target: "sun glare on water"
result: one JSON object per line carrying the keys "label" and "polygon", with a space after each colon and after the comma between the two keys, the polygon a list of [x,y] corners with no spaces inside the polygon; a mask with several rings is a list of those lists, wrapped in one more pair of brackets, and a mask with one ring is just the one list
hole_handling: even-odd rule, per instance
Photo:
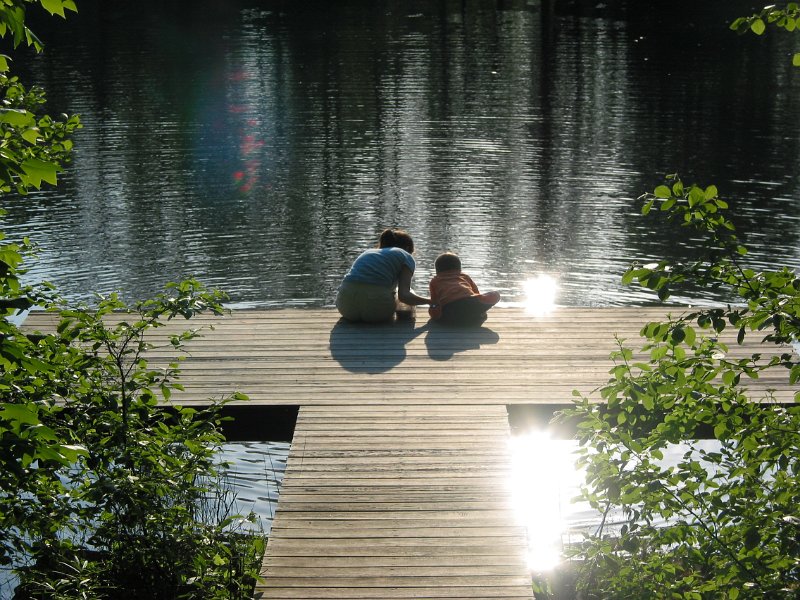
{"label": "sun glare on water", "polygon": [[579,485],[580,475],[576,470],[572,453],[574,447],[569,440],[552,440],[546,432],[537,431],[511,437],[511,486],[515,517],[518,522],[526,528],[528,540],[528,565],[531,570],[537,572],[549,571],[559,565],[562,560],[562,546],[569,516],[578,509],[570,502]]}
{"label": "sun glare on water", "polygon": [[524,305],[527,312],[532,314],[541,315],[551,312],[555,307],[555,302],[558,291],[558,287],[556,279],[546,274],[542,274],[527,280],[523,284],[523,288],[525,295]]}

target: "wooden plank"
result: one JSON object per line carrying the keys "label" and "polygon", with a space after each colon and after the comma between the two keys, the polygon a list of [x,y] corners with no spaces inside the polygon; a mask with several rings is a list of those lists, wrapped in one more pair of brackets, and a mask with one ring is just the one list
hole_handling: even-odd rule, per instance
{"label": "wooden plank", "polygon": [[422,562],[414,566],[414,575],[410,575],[408,569],[398,566],[359,564],[346,563],[330,565],[325,561],[325,566],[320,566],[315,562],[314,566],[300,566],[287,561],[276,563],[277,559],[273,559],[264,569],[263,574],[265,576],[332,578],[337,577],[349,578],[354,577],[398,577],[410,579],[417,577],[423,577],[458,576],[462,575],[471,576],[479,575],[488,577],[495,576],[518,576],[518,570],[514,566],[479,563],[470,565],[430,565],[430,561]]}
{"label": "wooden plank", "polygon": [[308,516],[296,513],[283,520],[283,525],[288,529],[305,529],[320,533],[331,531],[352,533],[362,530],[377,530],[383,532],[393,529],[411,529],[418,531],[427,528],[431,528],[432,522],[439,525],[441,529],[456,529],[456,527],[476,529],[487,527],[499,528],[508,525],[507,515],[495,510],[495,516],[490,516],[487,511],[449,511],[452,517],[448,518],[442,518],[448,511],[432,511],[430,515],[424,518],[417,516],[410,518],[407,513],[401,513],[400,517],[390,518],[383,513],[377,517],[367,518],[362,515],[370,514],[362,512],[360,517],[351,516],[356,511],[349,511],[345,514],[340,513],[335,517],[321,518],[317,516]]}
{"label": "wooden plank", "polygon": [[[454,538],[446,538],[434,540],[377,540],[368,542],[363,540],[319,539],[286,540],[278,538],[270,539],[267,546],[267,554],[271,556],[308,556],[317,559],[326,556],[429,556],[433,557],[444,556],[504,556],[513,552],[521,557],[527,546],[527,540],[523,536],[509,540],[488,539],[484,540],[469,540]],[[263,584],[266,589],[272,587],[272,582],[267,581]],[[524,573],[524,569],[520,569],[519,573]]]}
{"label": "wooden plank", "polygon": [[358,497],[338,496],[334,498],[326,493],[314,496],[294,495],[279,496],[279,510],[275,515],[293,512],[308,512],[312,511],[325,512],[348,510],[348,507],[357,512],[390,512],[401,511],[408,514],[415,514],[439,510],[461,511],[510,510],[510,503],[507,498],[498,500],[485,497],[475,497],[464,500],[450,495],[439,500],[432,500],[428,495],[418,494],[410,499],[404,496],[381,500],[376,497],[364,495]]}
{"label": "wooden plank", "polygon": [[267,594],[260,590],[256,592],[255,599],[268,598],[280,600],[306,599],[310,600],[323,599],[348,600],[371,600],[405,598],[413,599],[436,598],[447,598],[451,600],[476,600],[498,598],[519,599],[531,599],[531,594],[527,593],[527,586],[509,587],[464,587],[458,586],[428,588],[424,587],[406,589],[398,587],[366,588],[353,588],[347,589],[324,586],[320,587],[298,589],[290,588],[275,588]]}
{"label": "wooden plank", "polygon": [[319,576],[311,576],[305,574],[301,577],[287,577],[275,576],[271,578],[275,587],[304,587],[302,582],[312,578],[315,585],[321,587],[376,588],[399,587],[419,587],[444,586],[451,587],[456,586],[479,587],[522,586],[530,585],[530,577],[515,575],[485,575],[478,579],[470,575],[462,575],[412,576],[407,574],[403,576],[378,576],[360,575],[356,577],[337,576],[330,574]]}
{"label": "wooden plank", "polygon": [[348,509],[344,511],[296,511],[292,516],[294,523],[307,523],[312,524],[320,522],[331,522],[337,524],[342,523],[343,516],[347,518],[348,524],[358,520],[359,525],[365,523],[377,525],[388,520],[399,522],[408,521],[412,522],[425,520],[426,521],[434,520],[441,523],[456,522],[462,522],[466,519],[474,518],[482,521],[490,521],[496,519],[508,519],[504,510],[461,511],[451,510],[437,510],[429,509],[423,513],[418,512],[411,515],[406,511],[397,511],[383,510],[377,515],[373,512]]}
{"label": "wooden plank", "polygon": [[286,468],[286,473],[292,473],[296,477],[319,479],[363,478],[378,479],[382,477],[401,477],[405,479],[433,477],[437,478],[466,476],[471,477],[480,477],[488,474],[505,476],[511,470],[501,463],[496,462],[488,466],[482,465],[478,468],[465,462],[461,467],[452,467],[436,469],[432,468],[421,468],[414,464],[412,469],[408,467],[386,466],[378,468],[358,469],[346,465],[329,468],[320,468],[312,466],[302,465]]}
{"label": "wooden plank", "polygon": [[[257,589],[256,598],[517,598],[532,599],[530,576],[524,563],[528,540],[525,529],[513,521],[509,508],[507,439],[508,423],[504,406],[465,407],[404,406],[401,410],[372,410],[371,406],[344,408],[345,414],[361,415],[341,430],[342,413],[337,410],[306,406],[300,408],[292,447],[262,570],[264,579]],[[350,454],[324,457],[308,451],[322,446],[340,454],[345,447]],[[468,417],[478,414],[489,418],[477,428]],[[408,444],[412,455],[400,454],[405,464],[396,462],[403,446]],[[466,453],[458,451],[459,446],[472,449]]]}
{"label": "wooden plank", "polygon": [[[410,573],[423,575],[425,571],[416,571],[427,566],[438,569],[447,568],[452,574],[460,571],[475,575],[480,575],[482,571],[480,567],[503,568],[505,572],[513,574],[518,572],[517,557],[509,559],[505,556],[461,556],[453,557],[443,556],[408,556],[320,557],[319,560],[309,561],[304,557],[270,556],[265,558],[264,563],[265,569],[273,566],[303,568],[336,568],[367,569],[371,567],[394,570],[394,574],[401,576],[406,576]],[[414,571],[409,571],[408,567],[413,567]]]}

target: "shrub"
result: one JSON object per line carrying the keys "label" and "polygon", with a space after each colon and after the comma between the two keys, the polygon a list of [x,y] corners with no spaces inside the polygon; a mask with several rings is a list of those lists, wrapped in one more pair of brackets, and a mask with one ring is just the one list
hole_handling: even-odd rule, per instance
{"label": "shrub", "polygon": [[[237,598],[248,596],[258,570],[263,539],[249,534],[242,524],[255,518],[229,514],[233,501],[228,496],[215,457],[224,439],[220,431],[221,411],[227,399],[216,401],[207,409],[159,406],[159,402],[180,388],[178,359],[162,369],[150,368],[145,352],[153,346],[147,333],[178,316],[188,318],[204,310],[220,313],[223,294],[206,291],[197,281],[191,280],[169,285],[167,293],[129,307],[115,294],[100,299],[95,308],[50,308],[60,313],[56,332],[25,335],[6,321],[5,330],[13,334],[3,340],[4,373],[0,380],[0,456],[3,485],[0,494],[0,527],[9,533],[1,547],[3,564],[20,565],[18,596],[34,598],[82,598],[88,591],[96,598]],[[190,329],[169,338],[166,343],[177,352],[199,331]]]}
{"label": "shrub", "polygon": [[[726,307],[690,311],[643,327],[641,359],[619,339],[609,382],[598,390],[600,403],[579,394],[575,406],[559,417],[579,420],[580,465],[587,469],[587,481],[582,497],[602,514],[602,525],[571,553],[581,565],[578,586],[583,598],[797,598],[800,588],[800,520],[795,516],[800,494],[800,411],[795,404],[778,404],[772,392],[754,396],[746,384],[770,369],[782,369],[790,386],[800,378],[800,363],[789,347],[800,336],[800,278],[787,268],[756,273],[745,265],[746,248],[739,243],[733,225],[724,215],[728,203],[719,198],[715,187],[686,186],[674,176],[643,198],[645,215],[654,208],[708,238],[709,255],[687,264],[633,265],[623,278],[656,291],[662,300],[684,285],[717,285],[728,289],[739,301]],[[753,334],[778,350],[735,359],[720,335],[733,328],[736,345]],[[666,448],[683,448],[682,458],[672,466],[663,460]],[[703,433],[717,440],[713,449],[697,437]],[[612,527],[606,517],[613,513],[616,521]]]}

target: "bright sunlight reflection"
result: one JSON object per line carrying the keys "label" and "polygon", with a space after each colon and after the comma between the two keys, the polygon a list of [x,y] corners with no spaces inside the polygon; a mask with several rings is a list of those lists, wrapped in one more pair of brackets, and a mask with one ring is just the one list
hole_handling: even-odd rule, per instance
{"label": "bright sunlight reflection", "polygon": [[524,303],[526,310],[530,313],[541,315],[552,311],[555,307],[555,301],[558,289],[556,280],[552,277],[545,274],[541,274],[533,278],[527,280],[523,283],[523,287],[525,294],[525,299]]}
{"label": "bright sunlight reflection", "polygon": [[529,553],[528,566],[532,571],[539,572],[551,570],[561,562],[561,555],[569,517],[580,510],[569,501],[577,494],[582,477],[576,470],[572,453],[575,447],[573,440],[551,440],[546,432],[537,431],[511,437],[511,485],[516,521],[525,526],[527,531]]}

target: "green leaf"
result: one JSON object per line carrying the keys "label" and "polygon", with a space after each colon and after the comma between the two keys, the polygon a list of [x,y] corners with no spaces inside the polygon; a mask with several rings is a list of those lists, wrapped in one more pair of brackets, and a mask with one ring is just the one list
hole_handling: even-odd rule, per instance
{"label": "green leaf", "polygon": [[32,158],[25,161],[20,165],[27,176],[30,184],[37,188],[41,187],[42,180],[54,186],[57,182],[56,175],[59,169],[55,163],[48,162],[38,159]]}
{"label": "green leaf", "polygon": [[732,22],[729,27],[732,31],[738,32],[741,30],[742,26],[746,24],[746,19],[743,17],[739,17]]}
{"label": "green leaf", "polygon": [[742,447],[747,451],[751,451],[755,450],[758,446],[758,441],[751,435],[747,435],[749,436],[743,438],[741,442]]}
{"label": "green leaf", "polygon": [[790,374],[789,381],[792,386],[800,379],[800,364],[794,364],[790,370]]}
{"label": "green leaf", "polygon": [[0,418],[14,421],[18,423],[30,425],[36,425],[39,423],[38,410],[36,405],[3,403],[0,407]]}
{"label": "green leaf", "polygon": [[666,199],[671,197],[671,190],[665,185],[661,185],[656,187],[654,191],[654,195],[658,198]]}
{"label": "green leaf", "polygon": [[712,185],[710,185],[705,189],[704,196],[705,200],[709,200],[714,198],[718,195],[718,191],[716,186]]}
{"label": "green leaf", "polygon": [[668,349],[666,346],[659,346],[651,350],[650,356],[652,361],[657,361],[661,359],[667,355]]}
{"label": "green leaf", "polygon": [[61,445],[60,448],[62,454],[67,461],[71,463],[77,460],[78,456],[84,456],[88,455],[88,451],[85,447],[78,445]]}
{"label": "green leaf", "polygon": [[797,53],[793,55],[792,62],[793,66],[798,67],[800,67],[800,53]]}
{"label": "green leaf", "polygon": [[22,131],[21,135],[26,141],[33,145],[37,143],[41,137],[40,131],[36,128],[29,128]]}
{"label": "green leaf", "polygon": [[0,123],[6,123],[13,126],[20,127],[29,127],[35,125],[35,119],[33,114],[26,110],[8,109],[0,109]]}
{"label": "green leaf", "polygon": [[690,190],[689,197],[689,206],[693,207],[705,200],[705,192],[699,188],[694,187]]}
{"label": "green leaf", "polygon": [[42,7],[52,15],[58,15],[65,19],[66,17],[64,10],[67,9],[77,11],[75,4],[70,0],[39,0]]}
{"label": "green leaf", "polygon": [[757,17],[750,25],[750,29],[757,35],[761,35],[765,32],[766,26],[763,20]]}
{"label": "green leaf", "polygon": [[622,285],[627,285],[631,284],[634,278],[634,270],[630,268],[623,274],[622,281]]}

